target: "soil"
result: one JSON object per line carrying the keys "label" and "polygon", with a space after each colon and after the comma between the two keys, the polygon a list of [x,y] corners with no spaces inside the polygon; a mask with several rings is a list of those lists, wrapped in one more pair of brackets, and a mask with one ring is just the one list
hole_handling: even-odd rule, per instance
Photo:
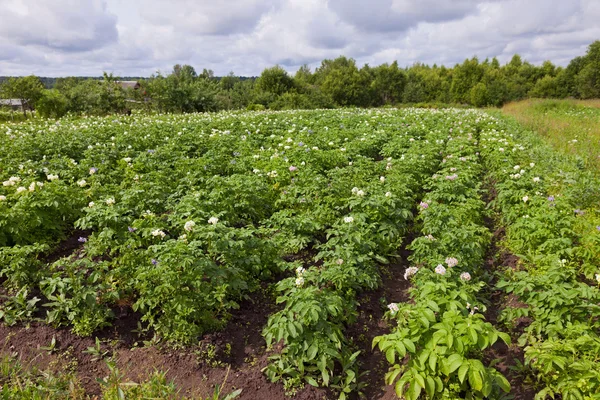
{"label": "soil", "polygon": [[[0,355],[11,355],[19,358],[24,366],[34,365],[41,370],[48,369],[56,373],[67,370],[75,373],[88,397],[93,400],[101,397],[101,386],[98,380],[110,375],[106,360],[112,357],[125,381],[140,382],[156,371],[166,371],[167,380],[172,381],[180,391],[180,395],[195,399],[211,397],[216,386],[221,385],[223,396],[241,387],[242,393],[235,399],[244,400],[269,399],[278,400],[287,399],[282,383],[271,383],[261,370],[267,365],[269,356],[261,332],[271,314],[277,311],[277,306],[266,282],[263,287],[240,303],[240,308],[233,312],[224,330],[204,335],[196,345],[183,348],[174,348],[165,344],[150,342],[151,337],[139,336],[136,332],[141,315],[134,313],[128,304],[115,308],[112,326],[96,333],[94,337],[83,338],[75,335],[67,328],[55,329],[40,321],[10,327],[0,324]],[[45,262],[51,263],[63,257],[76,256],[83,245],[79,238],[87,238],[91,232],[75,230],[50,253],[43,256]],[[308,385],[297,392],[294,399],[305,400],[317,400],[334,398],[332,391]],[[83,351],[95,346],[95,337],[101,340],[101,349],[108,352],[104,360]],[[54,350],[50,351],[40,348],[49,346],[54,338],[55,342]],[[311,257],[309,251],[299,258]],[[42,312],[37,317],[44,317]]]}
{"label": "soil", "polygon": [[[361,352],[357,359],[359,366],[360,380],[365,386],[361,391],[365,399],[374,400],[387,400],[396,399],[393,386],[385,384],[384,378],[389,366],[384,354],[372,348],[372,342],[375,337],[389,333],[391,327],[383,318],[387,304],[405,302],[409,300],[408,294],[409,282],[402,277],[406,266],[402,264],[394,264],[382,270],[382,285],[377,290],[361,294],[358,298],[358,317],[356,323],[346,329],[346,335],[358,348]],[[352,398],[360,398],[357,393]]]}
{"label": "soil", "polygon": [[[157,344],[145,347],[141,338],[131,331],[136,328],[139,316],[132,312],[122,312],[111,327],[99,332],[96,336],[102,340],[102,350],[107,350],[126,380],[137,382],[144,380],[156,370],[166,372],[167,379],[174,382],[182,395],[196,399],[211,396],[216,385],[223,385],[221,392],[225,394],[240,388],[244,389],[238,399],[242,400],[269,399],[277,400],[286,398],[282,385],[269,382],[261,370],[267,365],[268,357],[261,331],[275,307],[271,297],[264,293],[256,293],[251,300],[243,302],[223,331],[204,335],[198,345],[179,349]],[[33,323],[29,326],[6,327],[0,324],[0,338],[5,338],[0,345],[0,354],[12,354],[20,358],[24,364],[34,363],[40,369],[51,367],[56,371],[66,368],[75,372],[88,396],[93,399],[101,395],[101,387],[96,379],[108,376],[109,371],[104,360],[95,360],[93,355],[84,352],[87,348],[95,345],[95,338],[81,338],[71,333],[69,329],[55,329],[43,323]],[[301,400],[316,400],[332,398],[329,391],[307,386],[293,398]],[[54,337],[56,342],[55,350],[51,353],[39,347],[49,345]]]}
{"label": "soil", "polygon": [[[486,320],[495,326],[501,331],[506,331],[506,328],[499,323],[498,319],[501,311],[507,307],[517,308],[526,306],[513,294],[506,295],[503,291],[495,289],[498,277],[496,273],[506,269],[519,270],[519,258],[500,245],[506,234],[503,226],[493,230],[496,222],[489,218],[485,223],[493,231],[492,240],[486,260],[486,267],[490,275],[491,281],[487,284],[491,291],[488,295],[490,302],[486,314]],[[524,328],[531,322],[528,318],[519,318],[514,324],[514,329],[511,333],[511,342],[509,346],[499,339],[493,346],[484,352],[484,364],[488,365],[494,361],[494,367],[506,377],[511,386],[510,397],[515,400],[529,400],[535,397],[536,391],[527,381],[527,377],[517,371],[516,366],[524,364],[524,356],[523,349],[516,344],[519,336],[523,333]],[[495,198],[496,191],[494,186],[490,184],[487,188],[487,203]]]}

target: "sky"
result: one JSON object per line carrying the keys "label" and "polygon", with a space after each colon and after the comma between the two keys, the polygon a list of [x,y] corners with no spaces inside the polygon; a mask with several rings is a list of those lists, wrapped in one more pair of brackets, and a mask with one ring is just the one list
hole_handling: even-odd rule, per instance
{"label": "sky", "polygon": [[373,66],[397,60],[402,67],[418,62],[451,66],[473,56],[481,60],[495,56],[504,64],[516,53],[534,64],[541,64],[545,59],[565,67],[573,57],[585,54],[588,45],[600,37],[600,0],[292,0],[0,0],[0,75],[77,76],[99,76],[104,71],[120,76],[149,76],[156,72],[169,73],[175,64],[190,64],[199,72],[206,68],[221,76],[233,71],[236,75],[257,76],[264,68],[279,65],[293,74],[303,63],[315,68],[325,59],[342,55],[354,58],[359,66],[366,64]]}

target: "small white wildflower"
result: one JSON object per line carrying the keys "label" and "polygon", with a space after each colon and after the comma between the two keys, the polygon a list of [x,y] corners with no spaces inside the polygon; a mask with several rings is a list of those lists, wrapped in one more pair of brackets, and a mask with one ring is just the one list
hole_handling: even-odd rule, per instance
{"label": "small white wildflower", "polygon": [[595,278],[598,283],[599,285],[600,283],[600,274],[595,274]]}
{"label": "small white wildflower", "polygon": [[460,275],[460,279],[463,281],[470,281],[471,279],[471,275],[467,272],[462,272]]}
{"label": "small white wildflower", "polygon": [[438,264],[435,270],[436,273],[441,275],[445,275],[446,271],[446,269],[442,264]]}
{"label": "small white wildflower", "polygon": [[211,217],[208,221],[209,224],[216,225],[218,223],[219,219],[216,217]]}
{"label": "small white wildflower", "polygon": [[301,287],[303,286],[305,282],[304,278],[300,276],[296,278],[295,283],[297,287]]}
{"label": "small white wildflower", "polygon": [[193,221],[187,221],[184,225],[184,229],[189,232],[191,232],[193,229],[195,225],[195,222]]}
{"label": "small white wildflower", "polygon": [[536,182],[540,182],[540,178],[538,177],[534,177],[533,180],[533,182],[538,183]]}
{"label": "small white wildflower", "polygon": [[304,273],[305,272],[305,268],[304,268],[300,266],[301,267],[296,268],[296,273],[298,276],[302,276]]}
{"label": "small white wildflower", "polygon": [[341,259],[337,259],[336,261],[336,264],[341,265],[344,263],[344,260],[340,258]]}
{"label": "small white wildflower", "polygon": [[128,157],[123,158],[124,161],[128,163],[130,163],[132,160],[132,158]]}
{"label": "small white wildflower", "polygon": [[36,186],[35,182],[32,182],[29,187],[29,191],[32,192],[35,190]]}
{"label": "small white wildflower", "polygon": [[181,234],[183,235],[180,235],[178,239],[184,242],[187,242],[187,235],[185,234]]}
{"label": "small white wildflower", "polygon": [[89,201],[88,207],[90,208],[94,207],[95,204],[92,200],[90,203]]}
{"label": "small white wildflower", "polygon": [[520,165],[516,165],[512,168],[517,171],[521,169]]}
{"label": "small white wildflower", "polygon": [[385,178],[386,179],[384,176],[380,176],[380,178],[379,178],[382,183],[385,182]]}
{"label": "small white wildflower", "polygon": [[363,190],[358,190],[356,193],[357,196],[360,197],[364,197],[365,193]]}
{"label": "small white wildflower", "polygon": [[385,193],[385,197],[391,197],[392,195],[392,193],[388,191],[388,192]]}
{"label": "small white wildflower", "polygon": [[80,179],[82,180],[77,181],[78,186],[83,187],[84,187],[88,184],[87,183],[84,179]]}
{"label": "small white wildflower", "polygon": [[346,223],[350,223],[354,222],[354,218],[351,216],[346,216],[348,217],[344,217],[344,222]]}
{"label": "small white wildflower", "polygon": [[18,187],[16,190],[17,193],[21,193],[27,190],[25,187]]}
{"label": "small white wildflower", "polygon": [[7,197],[3,195],[0,195],[0,201],[6,201],[7,199]]}
{"label": "small white wildflower", "polygon": [[115,203],[115,199],[113,198],[109,198],[106,200],[106,204],[110,206],[114,205]]}
{"label": "small white wildflower", "polygon": [[535,162],[534,164],[533,162],[529,164],[532,169],[535,165]]}
{"label": "small white wildflower", "polygon": [[524,203],[525,202],[526,203],[529,199],[529,197],[528,196],[524,196],[522,199]]}
{"label": "small white wildflower", "polygon": [[17,183],[21,181],[21,178],[19,177],[13,176],[9,178],[9,181],[13,183],[13,184]]}

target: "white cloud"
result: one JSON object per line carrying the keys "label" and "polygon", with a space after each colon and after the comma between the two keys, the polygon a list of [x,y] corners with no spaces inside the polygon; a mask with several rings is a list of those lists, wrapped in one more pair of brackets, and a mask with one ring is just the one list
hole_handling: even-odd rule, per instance
{"label": "white cloud", "polygon": [[96,0],[55,0],[51,2],[30,0],[0,0],[0,8],[2,12],[0,16],[0,38],[7,41],[23,46],[39,46],[50,49],[71,52],[100,48],[117,41],[118,37],[116,26],[117,17],[108,12],[104,1]]}
{"label": "white cloud", "polygon": [[257,75],[265,68],[278,63],[292,72],[305,62],[314,67],[323,59],[344,55],[355,58],[359,64],[375,65],[396,60],[403,66],[418,62],[452,65],[474,55],[483,58],[497,56],[504,63],[516,52],[531,62],[539,63],[546,59],[565,66],[571,58],[585,53],[587,45],[600,38],[600,2],[596,0],[577,0],[553,3],[551,8],[546,0],[442,0],[230,0],[226,2],[181,0],[105,0],[0,0],[0,75],[35,73],[42,76],[99,75],[105,70],[120,75],[149,75],[158,70],[169,72],[175,63],[189,63],[199,71],[208,67],[220,76],[232,71],[238,74]]}

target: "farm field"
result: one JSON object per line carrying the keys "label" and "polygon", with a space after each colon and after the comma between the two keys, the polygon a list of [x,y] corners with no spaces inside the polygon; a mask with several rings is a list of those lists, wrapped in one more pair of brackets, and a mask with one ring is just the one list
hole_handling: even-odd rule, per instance
{"label": "farm field", "polygon": [[532,399],[596,399],[600,390],[600,179],[592,162],[581,162],[580,152],[556,147],[553,140],[528,130],[512,119],[475,109],[359,109],[72,118],[0,125],[0,335],[0,398],[80,399],[99,398],[284,399],[361,398],[372,399]]}

